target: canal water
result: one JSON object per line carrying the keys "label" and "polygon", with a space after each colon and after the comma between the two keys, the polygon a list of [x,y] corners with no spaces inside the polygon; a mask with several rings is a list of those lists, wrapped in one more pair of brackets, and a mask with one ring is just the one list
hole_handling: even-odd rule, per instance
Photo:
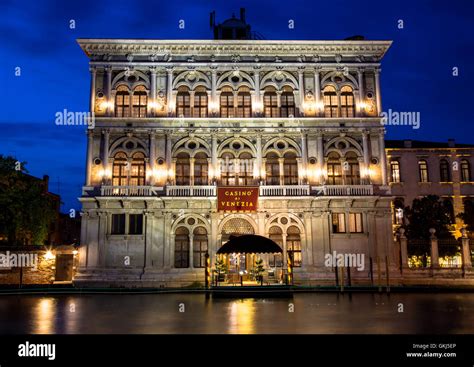
{"label": "canal water", "polygon": [[380,294],[358,293],[353,294],[321,293],[299,293],[290,298],[244,299],[206,299],[204,294],[135,294],[125,295],[115,294],[93,295],[0,295],[0,334],[15,334],[19,333],[52,334],[105,333],[109,334],[128,333],[310,333],[336,334],[351,333],[357,334],[376,333],[388,334],[395,333],[417,334],[422,333],[474,333],[474,293],[425,293],[421,294],[405,293]]}

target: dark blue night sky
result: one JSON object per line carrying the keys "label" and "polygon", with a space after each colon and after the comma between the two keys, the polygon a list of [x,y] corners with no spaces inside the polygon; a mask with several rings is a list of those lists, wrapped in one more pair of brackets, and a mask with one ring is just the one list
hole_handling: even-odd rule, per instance
{"label": "dark blue night sky", "polygon": [[[473,108],[474,0],[426,1],[417,0],[299,1],[243,1],[225,0],[213,1],[185,0],[175,1],[129,0],[123,1],[67,0],[0,0],[0,57],[2,81],[7,87],[2,89],[1,102],[0,131],[3,138],[0,147],[0,154],[16,156],[20,161],[27,161],[30,173],[40,177],[44,174],[50,175],[50,190],[61,194],[64,204],[63,211],[79,207],[78,197],[84,180],[85,138],[84,127],[56,126],[54,122],[55,113],[64,109],[72,111],[86,111],[88,107],[89,85],[88,59],[76,43],[76,38],[109,38],[208,39],[212,37],[209,25],[209,12],[215,9],[218,23],[230,17],[233,12],[238,16],[240,7],[247,7],[247,22],[267,39],[295,39],[338,40],[353,35],[363,35],[368,39],[395,41],[382,63],[382,98],[384,110],[421,112],[421,127],[418,131],[406,126],[387,126],[387,138],[445,141],[449,138],[455,138],[457,142],[474,143]],[[452,67],[459,67],[459,77],[452,76]],[[295,21],[295,29],[288,29],[289,18]],[[68,28],[71,18],[76,22],[76,29]],[[178,21],[185,20],[185,29],[179,29]],[[15,76],[15,67],[21,67],[21,76]],[[400,18],[404,24],[404,29],[397,28]]]}

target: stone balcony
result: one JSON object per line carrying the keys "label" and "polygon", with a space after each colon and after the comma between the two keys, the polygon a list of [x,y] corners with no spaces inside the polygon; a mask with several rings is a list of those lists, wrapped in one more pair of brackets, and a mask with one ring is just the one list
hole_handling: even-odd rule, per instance
{"label": "stone balcony", "polygon": [[[83,187],[83,197],[92,197],[96,196],[103,197],[152,197],[156,196],[177,197],[217,197],[217,186],[213,185],[193,186],[168,185],[164,187],[158,186],[111,186],[89,187]],[[373,185],[323,185],[319,186],[301,185],[259,185],[259,197],[295,197],[314,196],[337,197],[347,196],[356,197],[370,196],[374,195],[374,189]]]}

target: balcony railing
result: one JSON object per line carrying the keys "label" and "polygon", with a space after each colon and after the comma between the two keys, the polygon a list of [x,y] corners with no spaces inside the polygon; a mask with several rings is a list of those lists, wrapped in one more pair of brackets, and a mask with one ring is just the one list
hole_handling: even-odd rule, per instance
{"label": "balcony railing", "polygon": [[[317,196],[372,196],[374,191],[372,185],[328,185],[320,186],[300,185],[263,185],[259,187],[259,195],[262,197],[294,197],[314,195]],[[215,197],[217,194],[217,187],[213,185],[199,186],[178,186],[166,186],[166,188],[155,186],[100,186],[100,196],[129,196],[133,197],[148,196],[160,196],[164,194],[171,197]],[[98,195],[98,187],[88,194],[93,196]],[[83,196],[90,191],[85,190]]]}
{"label": "balcony railing", "polygon": [[259,195],[262,196],[306,196],[310,195],[310,185],[290,185],[280,186],[274,185],[276,186],[259,186]]}
{"label": "balcony railing", "polygon": [[174,197],[209,197],[216,196],[216,186],[211,185],[207,186],[166,186],[166,195]]}
{"label": "balcony railing", "polygon": [[373,185],[326,185],[324,186],[320,186],[312,187],[313,190],[315,190],[317,195],[332,196],[369,196],[373,195]]}
{"label": "balcony railing", "polygon": [[160,191],[164,189],[162,187],[150,186],[101,186],[101,196],[154,196],[158,195],[159,190]]}

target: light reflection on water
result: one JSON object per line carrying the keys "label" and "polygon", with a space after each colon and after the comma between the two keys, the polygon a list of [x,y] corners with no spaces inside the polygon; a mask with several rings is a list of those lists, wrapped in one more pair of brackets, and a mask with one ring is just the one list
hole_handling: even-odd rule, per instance
{"label": "light reflection on water", "polygon": [[[0,296],[0,334],[27,333],[49,334],[100,333],[243,333],[354,333],[474,333],[474,293],[416,294],[374,294],[302,293],[290,298],[260,299],[207,299],[203,294],[186,294],[124,295],[114,294],[104,295]],[[179,304],[185,304],[185,312],[179,312]],[[294,312],[289,312],[289,303],[294,304]],[[397,311],[403,306],[403,314]]]}

